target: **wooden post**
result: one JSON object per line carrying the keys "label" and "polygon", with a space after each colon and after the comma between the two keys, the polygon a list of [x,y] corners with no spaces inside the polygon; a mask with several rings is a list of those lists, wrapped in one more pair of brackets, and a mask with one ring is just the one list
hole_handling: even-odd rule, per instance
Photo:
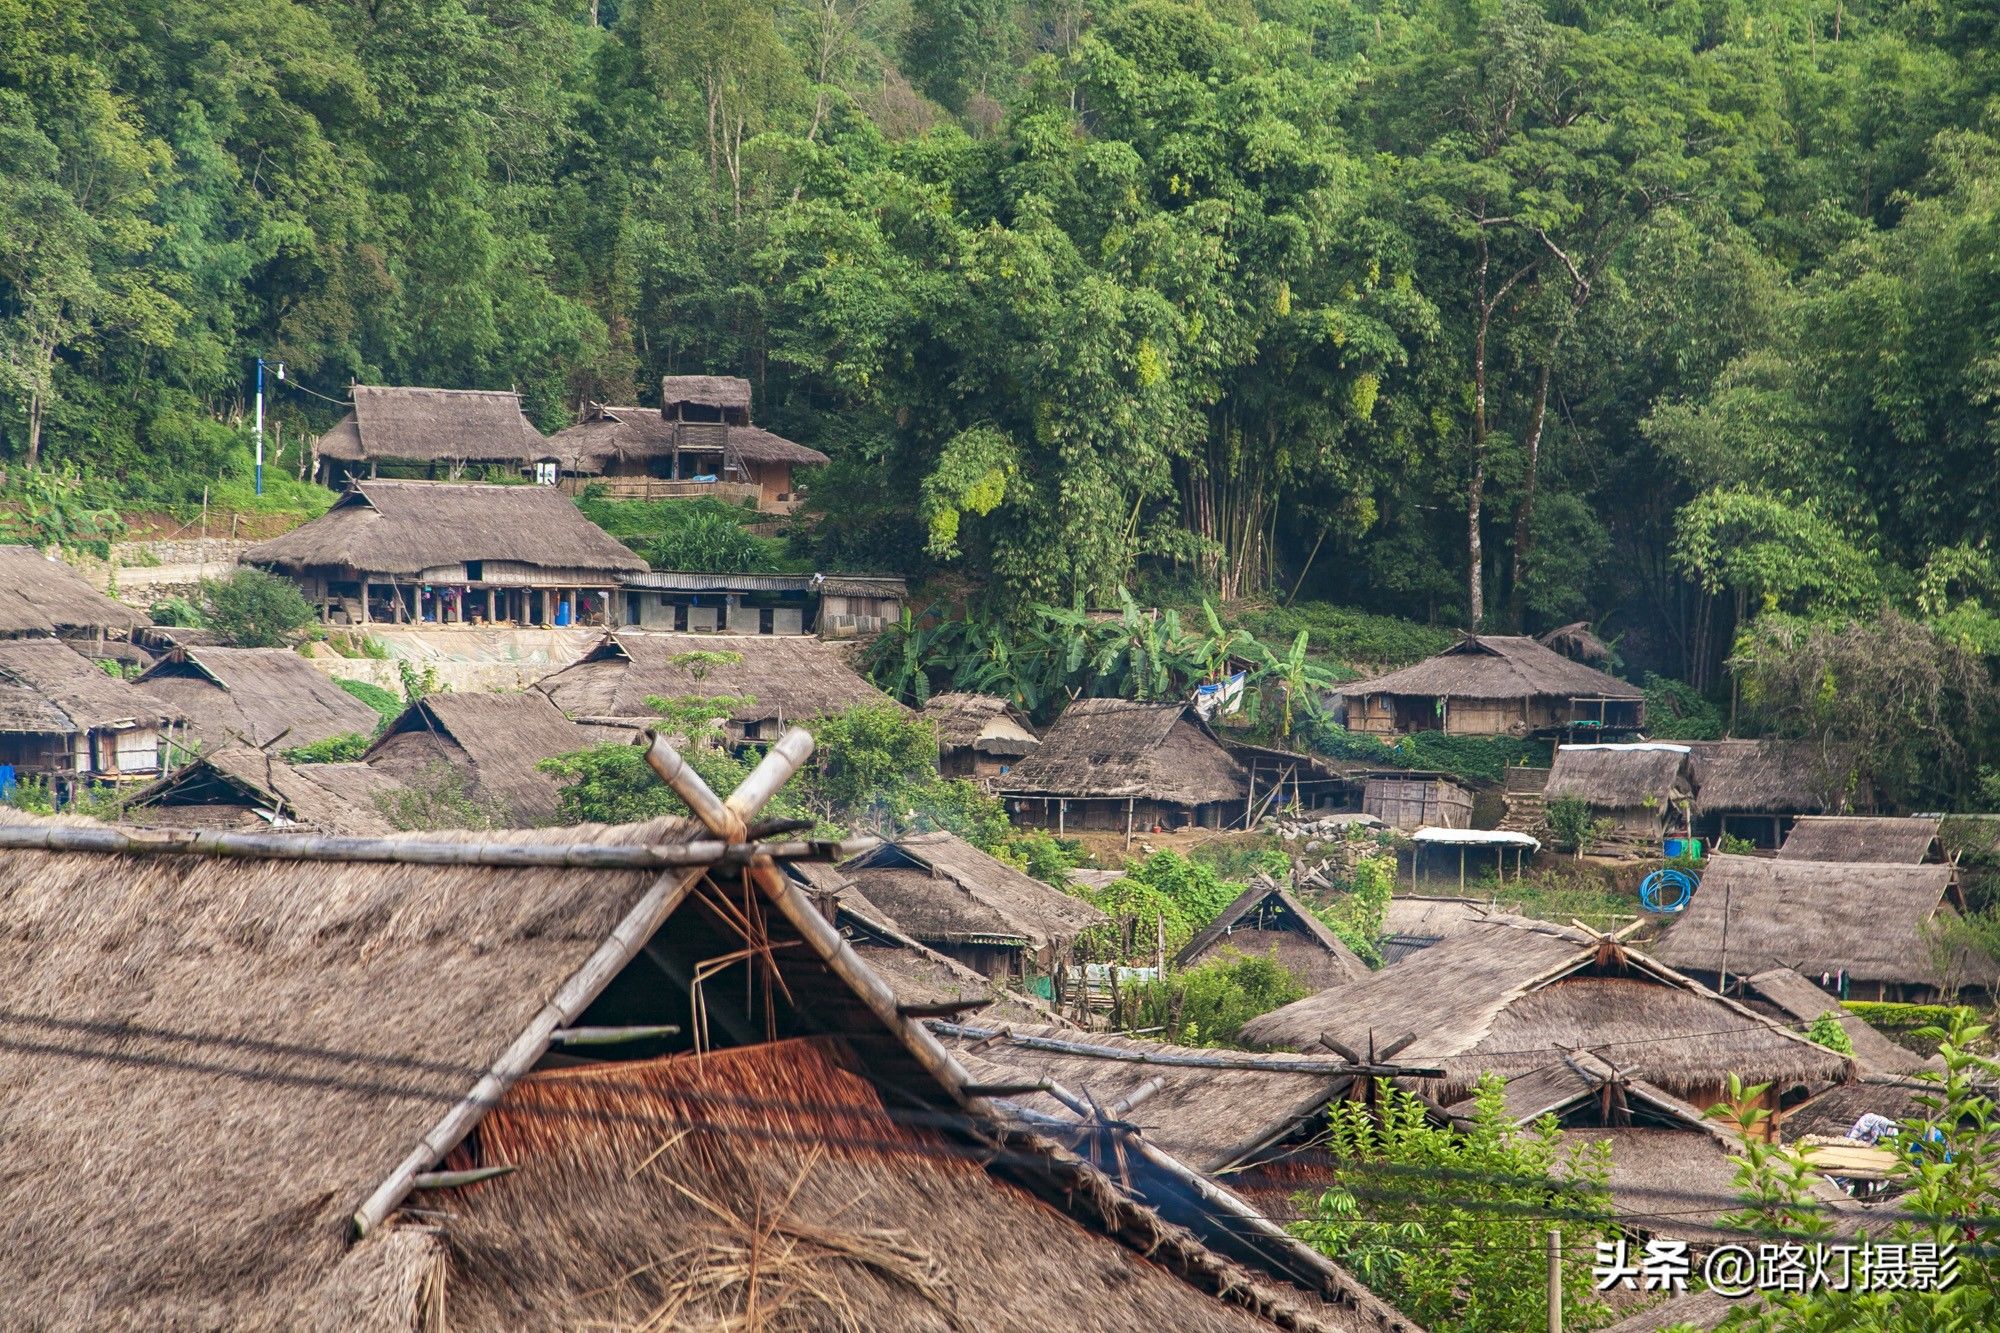
{"label": "wooden post", "polygon": [[1548,1333],[1562,1333],[1563,1323],[1562,1301],[1563,1295],[1561,1260],[1561,1228],[1551,1228],[1547,1237],[1547,1258],[1548,1262],[1547,1285]]}
{"label": "wooden post", "polygon": [[1127,817],[1125,831],[1125,849],[1129,851],[1132,842],[1134,829],[1134,798],[1128,796],[1127,805]]}
{"label": "wooden post", "polygon": [[1467,850],[1465,845],[1461,844],[1460,868],[1459,873],[1459,885],[1462,894],[1466,883],[1466,866]]}
{"label": "wooden post", "polygon": [[1061,837],[1066,834],[1066,818],[1067,798],[1058,798],[1057,804],[1058,824],[1058,833]]}
{"label": "wooden post", "polygon": [[1159,980],[1164,983],[1166,976],[1166,968],[1163,914],[1156,914],[1156,968]]}
{"label": "wooden post", "polygon": [[361,583],[361,599],[362,607],[361,624],[366,625],[371,623],[369,606],[370,596],[370,581],[364,576]]}

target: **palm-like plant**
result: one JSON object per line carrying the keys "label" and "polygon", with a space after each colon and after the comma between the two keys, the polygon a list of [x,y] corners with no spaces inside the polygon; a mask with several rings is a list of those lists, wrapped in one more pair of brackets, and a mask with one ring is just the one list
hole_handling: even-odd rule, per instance
{"label": "palm-like plant", "polygon": [[1338,682],[1334,674],[1308,659],[1309,634],[1302,629],[1287,652],[1281,655],[1260,644],[1256,646],[1261,659],[1255,683],[1272,683],[1278,685],[1282,700],[1279,736],[1289,739],[1293,734],[1295,706],[1308,717],[1317,716],[1321,710],[1320,696]]}

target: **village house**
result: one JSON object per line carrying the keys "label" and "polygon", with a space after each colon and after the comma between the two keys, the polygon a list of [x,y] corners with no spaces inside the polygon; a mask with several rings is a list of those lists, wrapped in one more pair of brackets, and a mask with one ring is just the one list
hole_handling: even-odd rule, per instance
{"label": "village house", "polygon": [[1485,1072],[1510,1078],[1547,1065],[1552,1050],[1591,1051],[1686,1102],[1703,1108],[1724,1099],[1732,1072],[1748,1084],[1769,1083],[1764,1102],[1773,1112],[1848,1074],[1849,1061],[1626,944],[1568,926],[1497,915],[1458,930],[1401,962],[1253,1019],[1242,1028],[1241,1039],[1252,1046],[1314,1051],[1333,1041],[1360,1052],[1372,1046],[1406,1063],[1442,1066],[1443,1077],[1415,1082],[1412,1087],[1443,1106],[1466,1097]]}
{"label": "village house", "polygon": [[344,735],[372,736],[381,721],[375,710],[339,687],[333,679],[290,649],[194,646],[173,648],[137,678],[137,682],[168,703],[187,721],[188,734],[204,748],[236,743],[293,749]]}
{"label": "village house", "polygon": [[147,616],[94,589],[77,570],[28,546],[0,544],[0,639],[57,637],[74,641],[129,640],[134,632],[152,624]]}
{"label": "village house", "polygon": [[1342,685],[1333,695],[1349,731],[1386,736],[1433,730],[1457,735],[1572,736],[1638,732],[1645,724],[1644,693],[1637,687],[1569,658],[1526,636],[1470,635],[1437,656],[1378,678]]}
{"label": "village house", "polygon": [[490,467],[513,473],[528,465],[546,448],[543,438],[523,413],[518,393],[509,391],[356,385],[350,387],[352,409],[332,428],[313,443],[313,475],[324,484],[337,490],[355,478],[377,478],[386,464],[390,474],[458,480],[468,468]]}
{"label": "village house", "polygon": [[888,915],[903,933],[989,979],[1020,982],[1060,1005],[1068,988],[1073,943],[1085,931],[1111,920],[1098,908],[1020,872],[950,833],[942,831],[903,836],[849,860],[839,869],[865,899]]}
{"label": "village house", "polygon": [[293,578],[327,624],[565,626],[608,625],[622,576],[646,570],[646,562],[585,519],[569,498],[554,490],[535,486],[379,480],[354,481],[325,515],[246,551],[243,561]]}
{"label": "village house", "polygon": [[663,634],[626,631],[607,636],[581,660],[543,679],[536,686],[573,719],[590,725],[645,726],[660,720],[646,699],[695,697],[730,701],[725,730],[729,743],[739,746],[766,742],[791,724],[865,705],[900,707],[853,670],[835,649],[814,638],[787,636]]}
{"label": "village house", "polygon": [[1910,865],[1941,862],[1945,859],[1940,840],[1941,817],[1933,815],[1896,817],[1878,816],[1800,816],[1776,854],[1779,860]]}
{"label": "village house", "polygon": [[1706,859],[1696,893],[1653,948],[1661,961],[1723,989],[1772,968],[1792,968],[1841,998],[1927,1003],[1950,998],[1963,989],[1992,989],[2000,973],[1994,961],[1965,946],[1944,947],[1938,932],[1963,905],[1949,865],[1816,862],[1718,854]]}
{"label": "village house", "polygon": [[362,764],[390,776],[405,789],[422,793],[450,783],[462,797],[509,827],[531,827],[558,823],[559,779],[537,768],[541,761],[580,751],[606,739],[572,722],[543,693],[531,690],[513,693],[433,693],[416,701],[388,726],[362,757]]}
{"label": "village house", "polygon": [[1926,1058],[1894,1042],[1806,976],[1790,968],[1773,968],[1744,979],[1743,999],[1750,1007],[1773,1016],[1803,1033],[1822,1017],[1832,1016],[1846,1034],[1858,1074],[1911,1074],[1927,1065]]}
{"label": "village house", "polygon": [[127,796],[121,804],[118,821],[146,827],[252,831],[290,831],[338,836],[377,836],[395,831],[375,802],[353,799],[357,786],[372,785],[370,772],[360,763],[292,765],[267,751],[237,743],[208,750]]}
{"label": "village house", "polygon": [[995,696],[955,692],[931,695],[923,704],[922,715],[936,727],[939,739],[939,769],[946,778],[1003,779],[1022,758],[1036,751],[1041,743],[1025,715],[1006,700]]}
{"label": "village house", "polygon": [[1693,794],[1687,746],[1668,743],[1646,743],[1558,745],[1539,803],[1545,815],[1548,805],[1561,800],[1582,801],[1602,830],[1592,849],[1597,852],[1660,855],[1665,838],[1688,834]]}
{"label": "village house", "polygon": [[827,464],[828,456],[757,426],[751,422],[751,386],[746,379],[729,376],[667,376],[662,380],[661,409],[591,404],[580,422],[547,438],[542,457],[563,475],[566,490],[597,484],[615,498],[650,500],[706,497],[755,505],[760,511],[783,514],[795,508],[800,498],[793,470]]}
{"label": "village house", "polygon": [[1364,778],[1361,811],[1391,828],[1411,832],[1424,828],[1466,829],[1471,826],[1474,803],[1473,792],[1446,775],[1437,773],[1395,772],[1372,774]]}
{"label": "village house", "polygon": [[[97,831],[0,812],[14,885],[0,983],[21,1008],[65,1034],[0,1049],[0,1131],[14,1150],[0,1196],[21,1235],[0,1257],[0,1317],[11,1323],[189,1326],[492,1330],[551,1325],[719,1324],[832,1310],[871,1328],[944,1328],[998,1310],[1024,1327],[1132,1325],[1213,1333],[1279,1328],[1305,1333],[1417,1333],[1348,1275],[1140,1136],[1074,1119],[1025,1127],[910,1016],[797,888],[767,868],[734,872],[687,845],[734,829],[666,820],[617,829],[427,836],[279,854],[237,833],[130,856]],[[311,1040],[251,1040],[282,1014],[311,1014]],[[1130,1168],[1110,1177],[1088,1155],[1106,1134],[1121,1134]],[[745,787],[730,819],[757,819],[764,799]],[[117,951],[116,984],[76,984]],[[81,1208],[95,1220],[89,1246],[63,1223]],[[765,794],[781,783],[785,764],[751,781]],[[690,804],[722,810],[705,788]]]}
{"label": "village house", "polygon": [[1369,969],[1326,924],[1282,886],[1262,874],[1174,957],[1173,968],[1182,971],[1208,960],[1228,956],[1271,957],[1307,990],[1316,991],[1368,976]]}
{"label": "village house", "polygon": [[1725,740],[1689,743],[1691,775],[1695,791],[1693,808],[1694,832],[1710,847],[1726,836],[1742,840],[1761,850],[1779,848],[1793,823],[1801,816],[1823,813],[1829,808],[1820,767],[1807,744],[1778,740]]}
{"label": "village house", "polygon": [[904,579],[894,577],[823,574],[723,573],[654,571],[624,575],[621,624],[636,628],[669,632],[787,635],[816,634],[829,639],[875,633],[900,618],[907,589]]}
{"label": "village house", "polygon": [[0,639],[0,794],[24,778],[44,781],[63,797],[81,784],[144,781],[157,776],[166,760],[167,747],[182,719],[174,707],[144,687],[110,675],[95,662],[56,639]]}
{"label": "village house", "polygon": [[1055,829],[1123,830],[1129,838],[1136,830],[1225,827],[1248,818],[1250,794],[1244,772],[1190,707],[1177,703],[1146,703],[1120,699],[1086,698],[1071,703],[1048,730],[1036,751],[1013,766],[1001,788],[1016,823]]}

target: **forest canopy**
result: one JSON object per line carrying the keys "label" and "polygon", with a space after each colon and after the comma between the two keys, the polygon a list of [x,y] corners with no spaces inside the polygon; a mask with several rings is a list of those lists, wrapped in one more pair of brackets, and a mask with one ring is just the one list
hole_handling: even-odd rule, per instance
{"label": "forest canopy", "polygon": [[819,566],[961,573],[999,608],[1116,604],[1120,588],[1173,585],[1220,598],[1298,595],[1439,625],[1534,629],[1589,618],[1628,665],[1715,690],[1742,631],[1767,614],[1863,621],[1900,613],[1987,660],[2000,646],[1993,536],[2000,505],[2000,151],[1993,16],[1984,8],[1815,0],[1649,5],[1488,0],[477,0],[0,0],[0,449],[11,489],[33,467],[74,467],[94,504],[179,505],[248,475],[246,400],[256,356],[289,363],[272,408],[272,474],[301,476],[307,439],[336,420],[349,381],[516,388],[543,430],[565,426],[585,401],[652,402],[663,372],[748,375],[760,420],[833,456],[808,485],[819,520],[803,538]]}

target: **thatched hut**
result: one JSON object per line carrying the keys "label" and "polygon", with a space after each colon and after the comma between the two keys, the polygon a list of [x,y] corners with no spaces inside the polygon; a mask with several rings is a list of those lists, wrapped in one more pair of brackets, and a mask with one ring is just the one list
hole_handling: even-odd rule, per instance
{"label": "thatched hut", "polygon": [[1685,1100],[1704,1107],[1722,1099],[1730,1073],[1772,1085],[1771,1104],[1801,1088],[1837,1081],[1848,1073],[1848,1060],[1612,938],[1545,922],[1496,915],[1466,927],[1406,960],[1254,1019],[1241,1030],[1244,1042],[1267,1048],[1330,1049],[1329,1039],[1354,1050],[1392,1046],[1403,1033],[1414,1036],[1396,1058],[1445,1068],[1443,1079],[1425,1081],[1418,1089],[1442,1103],[1460,1099],[1486,1071],[1509,1077],[1543,1066],[1552,1048],[1589,1051]]}
{"label": "thatched hut", "polygon": [[114,677],[58,639],[0,639],[0,782],[1,789],[21,778],[36,778],[65,790],[74,783],[149,780],[161,770],[165,746],[181,716],[173,706],[142,686]]}
{"label": "thatched hut", "polygon": [[1944,861],[1939,835],[1941,817],[1934,815],[1897,817],[1835,816],[1804,816],[1798,819],[1778,852],[1778,859],[1830,863],[1867,863],[1911,865]]}
{"label": "thatched hut", "polygon": [[468,799],[491,810],[508,827],[530,827],[558,822],[559,780],[536,767],[541,761],[584,750],[602,739],[571,721],[543,694],[532,690],[518,693],[440,693],[423,696],[394,720],[363,755],[362,763],[392,776],[402,785],[417,791],[436,785],[442,772],[455,775]]}
{"label": "thatched hut", "polygon": [[878,905],[906,934],[991,979],[1049,978],[1051,997],[1060,1001],[1075,939],[1086,930],[1110,921],[1101,910],[1010,867],[954,835],[942,831],[904,836],[845,862],[841,871],[870,902]]}
{"label": "thatched hut", "polygon": [[74,568],[29,546],[0,544],[0,638],[129,639],[134,631],[152,624],[147,616],[94,589]]}
{"label": "thatched hut", "polygon": [[1544,806],[1559,800],[1582,800],[1607,827],[1599,845],[1608,850],[1627,850],[1657,854],[1664,836],[1688,832],[1692,794],[1688,746],[1664,743],[1559,745],[1542,792]]}
{"label": "thatched hut", "polygon": [[1065,831],[1071,828],[1132,831],[1147,828],[1224,827],[1247,816],[1248,791],[1246,774],[1189,706],[1180,704],[1093,698],[1073,701],[1044,736],[1038,749],[1013,767],[1001,789],[1017,822]]}
{"label": "thatched hut", "polygon": [[455,479],[469,466],[492,465],[514,470],[532,462],[545,446],[540,434],[522,411],[518,393],[509,391],[358,385],[350,386],[352,409],[313,445],[315,475],[326,485],[336,487],[357,476],[376,477],[382,465]]}
{"label": "thatched hut", "polygon": [[1316,991],[1368,976],[1369,968],[1312,912],[1273,879],[1261,876],[1180,951],[1172,963],[1177,970],[1192,967],[1211,958],[1235,955],[1258,957],[1271,955],[1305,988]]}
{"label": "thatched hut", "polygon": [[1745,977],[1783,966],[1819,978],[1841,998],[1927,1002],[1965,988],[1992,988],[2000,974],[1994,960],[1964,949],[1944,950],[1936,936],[1958,906],[1951,867],[1939,865],[1836,864],[1718,854],[1707,859],[1696,894],[1654,948],[1661,961],[1724,988]]}
{"label": "thatched hut", "polygon": [[940,771],[944,777],[999,778],[1008,774],[1013,765],[1039,748],[1040,741],[1024,714],[1002,697],[954,692],[934,695],[924,702],[921,714],[937,728],[940,753]]}
{"label": "thatched hut", "polygon": [[[796,890],[768,877],[662,863],[696,834],[682,822],[569,830],[553,848],[524,833],[377,840],[302,859],[181,843],[124,855],[114,832],[0,813],[0,833],[17,834],[0,971],[19,1038],[0,1051],[0,1129],[12,1151],[0,1196],[17,1234],[0,1258],[7,1323],[55,1326],[462,1329],[739,1322],[746,1312],[910,1330],[956,1327],[973,1311],[1007,1309],[1010,1319],[1223,1330],[1410,1330],[1349,1277],[1159,1150],[1128,1136],[1126,1187],[990,1102]],[[306,1037],[284,1026],[309,1014]]]}
{"label": "thatched hut", "polygon": [[658,718],[646,701],[650,697],[726,698],[732,702],[726,729],[733,744],[768,741],[788,725],[864,705],[897,705],[852,669],[834,648],[814,638],[747,635],[702,635],[623,632],[608,636],[580,660],[535,685],[573,718],[588,722],[647,723]]}
{"label": "thatched hut", "polygon": [[146,827],[190,829],[278,830],[346,836],[387,835],[395,829],[374,802],[354,799],[354,783],[335,781],[364,766],[357,764],[290,765],[267,751],[238,744],[209,750],[128,796],[121,802],[120,821]]}
{"label": "thatched hut", "polygon": [[1829,808],[1822,768],[1809,747],[1801,742],[1773,740],[1728,740],[1689,743],[1695,833],[1712,844],[1727,836],[1745,839],[1761,850],[1779,847],[1792,823],[1802,815],[1822,813]]}
{"label": "thatched hut", "polygon": [[187,721],[190,734],[206,748],[241,742],[254,748],[274,744],[290,749],[343,735],[372,735],[380,722],[378,714],[296,653],[284,648],[235,648],[202,646],[174,648],[140,676],[137,681],[171,704]]}
{"label": "thatched hut", "polygon": [[1343,685],[1336,692],[1348,730],[1382,736],[1432,730],[1464,735],[1526,735],[1628,732],[1644,728],[1644,693],[1637,687],[1569,658],[1526,636],[1472,635],[1430,659],[1374,679]]}
{"label": "thatched hut", "polygon": [[1866,1074],[1907,1074],[1925,1066],[1926,1058],[1896,1043],[1841,1004],[1840,1000],[1801,973],[1789,968],[1774,968],[1744,979],[1744,998],[1752,1007],[1771,1014],[1803,1032],[1824,1016],[1832,1015],[1848,1037],[1857,1071]]}
{"label": "thatched hut", "polygon": [[828,455],[760,428],[750,422],[751,385],[745,379],[717,376],[671,376],[664,379],[662,409],[592,404],[577,424],[550,436],[542,453],[567,478],[566,489],[597,482],[619,498],[650,499],[702,497],[753,502],[762,512],[788,513],[800,498],[794,479],[794,469],[827,464]]}
{"label": "thatched hut", "polygon": [[324,515],[279,537],[257,544],[244,553],[245,562],[292,577],[328,624],[498,624],[533,626],[608,625],[621,575],[644,571],[647,563],[587,520],[568,497],[547,487],[364,479],[353,483]]}

